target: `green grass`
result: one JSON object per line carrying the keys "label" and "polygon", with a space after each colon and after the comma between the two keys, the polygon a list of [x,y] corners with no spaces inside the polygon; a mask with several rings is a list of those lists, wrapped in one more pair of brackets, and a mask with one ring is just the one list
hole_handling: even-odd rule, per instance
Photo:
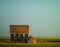
{"label": "green grass", "polygon": [[10,42],[10,39],[0,39],[0,42]]}
{"label": "green grass", "polygon": [[37,38],[37,42],[43,42],[54,41],[60,41],[60,38]]}
{"label": "green grass", "polygon": [[50,45],[42,44],[30,44],[24,45],[26,44],[15,45],[17,44],[13,45],[2,45],[4,44],[0,45],[0,47],[60,47],[60,45],[58,44],[54,45]]}
{"label": "green grass", "polygon": [[[17,44],[13,43],[15,44],[9,44],[11,45],[7,44],[6,45],[4,44],[0,44],[0,47],[60,47],[60,44]],[[37,38],[37,42],[45,42],[55,40],[60,40],[60,39],[53,39],[41,38]],[[10,39],[0,39],[0,42],[10,42]]]}

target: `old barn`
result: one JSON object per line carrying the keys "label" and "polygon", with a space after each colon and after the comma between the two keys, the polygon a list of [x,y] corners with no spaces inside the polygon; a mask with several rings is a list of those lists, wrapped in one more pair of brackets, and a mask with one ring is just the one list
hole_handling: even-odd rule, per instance
{"label": "old barn", "polygon": [[14,42],[18,42],[27,43],[28,41],[29,28],[29,25],[10,25],[10,31],[11,41]]}

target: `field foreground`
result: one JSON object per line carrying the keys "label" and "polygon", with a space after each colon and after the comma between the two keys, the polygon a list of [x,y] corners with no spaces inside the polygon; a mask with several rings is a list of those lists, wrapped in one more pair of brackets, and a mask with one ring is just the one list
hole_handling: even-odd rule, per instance
{"label": "field foreground", "polygon": [[48,42],[43,42],[35,44],[23,43],[10,43],[4,42],[0,42],[0,47],[60,47],[60,43],[56,43]]}
{"label": "field foreground", "polygon": [[11,42],[10,39],[0,39],[0,47],[60,47],[60,42],[49,42],[55,40],[55,41],[59,41],[60,39],[45,39],[37,38],[37,43],[35,44],[27,43],[23,43]]}

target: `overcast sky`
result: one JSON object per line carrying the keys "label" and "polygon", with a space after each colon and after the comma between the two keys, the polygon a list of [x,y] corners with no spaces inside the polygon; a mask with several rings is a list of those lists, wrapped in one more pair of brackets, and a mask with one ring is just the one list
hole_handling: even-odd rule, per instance
{"label": "overcast sky", "polygon": [[60,0],[0,0],[0,36],[9,36],[10,35],[9,32],[10,34],[9,29],[9,25],[12,25],[10,24],[15,25],[19,25],[23,24],[26,25],[24,24],[29,25],[30,29],[29,27],[29,31],[30,33],[29,34],[33,35],[31,36],[35,36],[40,37],[38,36],[43,37],[60,37]]}

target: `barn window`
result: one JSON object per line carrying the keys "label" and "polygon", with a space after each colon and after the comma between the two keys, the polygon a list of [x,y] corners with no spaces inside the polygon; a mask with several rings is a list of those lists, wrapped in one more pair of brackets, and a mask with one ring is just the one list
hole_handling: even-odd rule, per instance
{"label": "barn window", "polygon": [[25,37],[28,37],[28,34],[25,34]]}
{"label": "barn window", "polygon": [[24,34],[20,34],[20,37],[24,36],[22,35]]}

